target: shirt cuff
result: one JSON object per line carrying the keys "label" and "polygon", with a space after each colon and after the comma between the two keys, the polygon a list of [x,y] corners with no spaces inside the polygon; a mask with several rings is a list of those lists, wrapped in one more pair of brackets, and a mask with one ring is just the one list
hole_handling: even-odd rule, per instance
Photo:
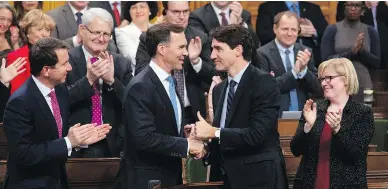
{"label": "shirt cuff", "polygon": [[68,156],[71,156],[72,151],[72,147],[69,139],[67,138],[69,137],[64,137],[67,147],[68,152]]}
{"label": "shirt cuff", "polygon": [[187,145],[188,143],[187,152],[187,156],[188,158],[190,154],[189,153],[190,146],[189,145],[190,143],[188,139],[187,140]]}
{"label": "shirt cuff", "polygon": [[77,42],[77,36],[73,36],[72,40],[73,42],[74,47],[77,47],[81,45]]}
{"label": "shirt cuff", "polygon": [[294,70],[295,69],[291,69],[291,71],[295,79],[298,79],[298,77]]}
{"label": "shirt cuff", "polygon": [[303,79],[307,72],[307,66],[305,69],[298,74],[297,73],[298,79]]}
{"label": "shirt cuff", "polygon": [[195,73],[199,73],[202,67],[202,60],[201,57],[198,63],[194,65],[192,64],[193,69],[197,72]]}
{"label": "shirt cuff", "polygon": [[243,22],[242,26],[247,29],[248,29],[248,26],[246,22]]}

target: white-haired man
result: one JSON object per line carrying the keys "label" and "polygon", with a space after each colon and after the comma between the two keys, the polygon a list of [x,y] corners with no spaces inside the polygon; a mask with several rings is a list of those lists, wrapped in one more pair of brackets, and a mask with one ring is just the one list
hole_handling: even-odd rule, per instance
{"label": "white-haired man", "polygon": [[[69,61],[74,70],[68,73],[67,84],[69,87],[71,98],[80,99],[81,101],[70,108],[70,123],[111,123],[112,129],[106,139],[81,150],[78,156],[85,157],[119,157],[123,147],[123,135],[119,132],[122,125],[122,118],[121,107],[124,88],[129,82],[132,77],[132,73],[130,60],[126,59],[121,55],[107,51],[107,47],[110,39],[113,26],[113,18],[107,11],[101,8],[89,8],[82,16],[83,22],[79,27],[81,37],[83,38],[83,45],[69,50]],[[86,84],[94,88],[94,93],[82,96],[80,92]]]}

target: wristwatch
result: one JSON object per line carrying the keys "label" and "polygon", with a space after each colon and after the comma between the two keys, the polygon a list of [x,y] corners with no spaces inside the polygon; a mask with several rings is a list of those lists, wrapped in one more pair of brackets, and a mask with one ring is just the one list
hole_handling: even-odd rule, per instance
{"label": "wristwatch", "polygon": [[220,129],[217,129],[215,132],[215,136],[218,138],[220,138]]}

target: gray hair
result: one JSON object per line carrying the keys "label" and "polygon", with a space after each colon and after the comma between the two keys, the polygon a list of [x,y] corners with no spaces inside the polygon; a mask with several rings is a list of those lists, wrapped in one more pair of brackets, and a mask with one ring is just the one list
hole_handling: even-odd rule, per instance
{"label": "gray hair", "polygon": [[104,9],[100,8],[91,8],[87,10],[86,10],[84,14],[82,16],[82,24],[88,26],[93,19],[98,18],[99,18],[104,21],[109,23],[111,27],[112,31],[113,29],[113,19],[110,13]]}

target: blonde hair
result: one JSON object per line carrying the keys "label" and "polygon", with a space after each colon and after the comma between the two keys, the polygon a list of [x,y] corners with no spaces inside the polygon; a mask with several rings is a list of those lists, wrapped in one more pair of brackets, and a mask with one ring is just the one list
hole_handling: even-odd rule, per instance
{"label": "blonde hair", "polygon": [[331,68],[340,75],[344,76],[345,78],[345,82],[347,86],[347,91],[349,95],[356,94],[358,94],[357,93],[359,89],[359,84],[357,74],[354,67],[352,62],[349,59],[345,58],[335,58],[328,60],[320,64],[318,70],[318,77],[321,78],[323,73],[327,68]]}
{"label": "blonde hair", "polygon": [[55,24],[54,20],[48,15],[43,13],[42,10],[37,9],[33,9],[27,13],[19,23],[19,25],[23,33],[23,34],[27,35],[28,30],[32,27],[36,27],[49,28],[51,32],[52,31],[54,30]]}

